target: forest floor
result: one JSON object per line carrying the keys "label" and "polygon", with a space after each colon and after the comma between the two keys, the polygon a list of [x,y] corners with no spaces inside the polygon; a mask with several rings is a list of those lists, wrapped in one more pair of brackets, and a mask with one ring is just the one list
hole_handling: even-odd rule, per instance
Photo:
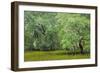
{"label": "forest floor", "polygon": [[69,54],[71,55],[67,54],[65,53],[67,52],[60,50],[56,50],[58,51],[25,51],[24,56],[24,61],[39,61],[52,60],[65,60],[78,59],[85,59],[90,58],[90,54]]}

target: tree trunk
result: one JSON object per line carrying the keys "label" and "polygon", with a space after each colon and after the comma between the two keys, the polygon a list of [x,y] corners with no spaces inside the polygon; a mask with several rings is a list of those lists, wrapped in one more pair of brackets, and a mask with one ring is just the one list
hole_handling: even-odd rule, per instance
{"label": "tree trunk", "polygon": [[82,37],[79,41],[79,43],[80,53],[83,54],[84,53],[83,50],[83,39]]}

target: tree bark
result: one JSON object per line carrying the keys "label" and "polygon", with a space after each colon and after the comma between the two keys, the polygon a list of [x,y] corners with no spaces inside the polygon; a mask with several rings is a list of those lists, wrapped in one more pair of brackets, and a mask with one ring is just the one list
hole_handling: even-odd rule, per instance
{"label": "tree bark", "polygon": [[83,54],[84,53],[83,50],[83,39],[82,37],[79,41],[79,43],[80,53]]}

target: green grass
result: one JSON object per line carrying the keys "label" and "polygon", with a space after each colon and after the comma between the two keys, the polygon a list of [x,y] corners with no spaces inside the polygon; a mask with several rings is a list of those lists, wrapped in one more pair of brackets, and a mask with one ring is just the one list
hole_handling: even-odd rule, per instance
{"label": "green grass", "polygon": [[58,51],[25,51],[24,56],[24,61],[39,61],[52,60],[65,60],[78,59],[83,59],[90,58],[90,54],[83,54],[69,55],[65,53],[67,52],[60,50],[56,50]]}

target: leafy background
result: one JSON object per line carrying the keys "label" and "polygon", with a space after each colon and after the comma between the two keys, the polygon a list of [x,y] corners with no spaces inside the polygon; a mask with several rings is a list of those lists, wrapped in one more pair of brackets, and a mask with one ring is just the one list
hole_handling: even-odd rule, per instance
{"label": "leafy background", "polygon": [[[90,14],[74,13],[70,13],[54,12],[46,12],[30,11],[25,11],[24,14],[24,26],[25,24],[24,31],[25,29],[24,34],[25,40],[24,38],[25,45],[24,43],[25,49],[25,54],[27,50],[28,51],[38,51],[40,55],[40,51],[48,51],[63,50],[63,52],[64,54],[64,50],[66,52],[74,53],[78,53],[78,52],[82,54],[85,53],[89,53],[90,51]],[[28,54],[27,58],[28,57],[30,56],[28,52]],[[60,53],[61,53],[61,51],[57,52]],[[36,54],[37,56],[38,58],[38,54]],[[43,54],[46,55],[48,54]],[[30,58],[32,58],[31,56]],[[80,57],[81,59],[81,56]]]}

